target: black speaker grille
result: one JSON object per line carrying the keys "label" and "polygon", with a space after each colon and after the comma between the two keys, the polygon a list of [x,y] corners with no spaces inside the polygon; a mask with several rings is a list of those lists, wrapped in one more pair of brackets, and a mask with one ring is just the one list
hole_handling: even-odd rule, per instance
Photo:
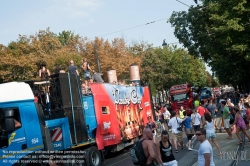
{"label": "black speaker grille", "polygon": [[[81,83],[79,78],[80,77],[73,74],[61,73],[57,74],[55,74],[51,76],[51,87],[52,109],[62,108],[81,107],[82,107],[81,98],[81,89],[80,87]],[[69,96],[72,96],[72,100],[71,97]],[[71,95],[70,94],[71,91]]]}
{"label": "black speaker grille", "polygon": [[[74,144],[85,141],[88,139],[87,127],[84,119],[83,110],[82,108],[75,108],[73,112],[74,114],[74,121],[73,118],[72,110],[70,109],[65,109],[65,116],[68,117],[69,121],[71,137],[72,139],[72,143]],[[76,132],[76,138],[75,136],[74,132],[75,134]],[[75,126],[75,131],[74,128],[74,124]],[[75,119],[75,124],[74,122]]]}

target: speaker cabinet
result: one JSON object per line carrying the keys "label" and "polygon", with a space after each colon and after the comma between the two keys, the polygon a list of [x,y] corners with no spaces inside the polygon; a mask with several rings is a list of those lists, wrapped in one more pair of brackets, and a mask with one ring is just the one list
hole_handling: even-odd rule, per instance
{"label": "speaker cabinet", "polygon": [[59,73],[51,76],[51,92],[52,102],[51,100],[52,105],[52,109],[62,108],[81,107],[82,107],[81,100],[81,82],[79,78],[79,76],[73,74],[63,73]]}
{"label": "speaker cabinet", "polygon": [[74,144],[88,140],[88,136],[86,123],[84,117],[84,111],[82,106],[81,97],[82,99],[81,92],[81,83],[79,78],[80,77],[73,74],[63,73],[59,73],[51,76],[51,109],[52,107],[51,114],[51,119],[55,119],[63,117],[68,117],[70,127],[70,131],[73,145]]}
{"label": "speaker cabinet", "polygon": [[65,116],[68,117],[69,121],[71,137],[72,139],[72,143],[75,144],[83,141],[87,141],[88,137],[87,128],[83,113],[83,108],[76,108],[72,111],[71,109],[65,109]]}

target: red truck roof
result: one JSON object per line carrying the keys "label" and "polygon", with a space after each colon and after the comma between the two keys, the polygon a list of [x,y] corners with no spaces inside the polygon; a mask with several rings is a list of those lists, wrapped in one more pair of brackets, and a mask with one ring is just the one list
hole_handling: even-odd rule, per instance
{"label": "red truck roof", "polygon": [[189,84],[179,84],[181,85],[176,85],[171,87],[170,89],[170,93],[171,95],[176,94],[186,93],[189,92],[189,91],[191,87],[191,85]]}

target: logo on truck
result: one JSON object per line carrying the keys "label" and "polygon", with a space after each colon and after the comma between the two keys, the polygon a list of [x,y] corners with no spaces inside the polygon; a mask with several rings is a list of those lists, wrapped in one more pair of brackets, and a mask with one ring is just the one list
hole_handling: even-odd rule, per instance
{"label": "logo on truck", "polygon": [[123,99],[120,93],[120,90],[119,89],[115,89],[112,93],[115,99],[114,104],[115,102],[116,108],[116,110],[118,110],[117,106],[118,104],[125,105],[130,105],[130,101],[134,104],[139,104],[140,109],[142,109],[141,106],[142,98],[138,96],[137,91],[136,93],[136,89],[132,89],[132,90],[129,95],[128,97],[125,92],[124,95]]}
{"label": "logo on truck", "polygon": [[12,141],[14,138],[16,134],[16,132],[14,132],[10,135],[9,139],[8,143],[9,141],[9,146],[12,142]]}

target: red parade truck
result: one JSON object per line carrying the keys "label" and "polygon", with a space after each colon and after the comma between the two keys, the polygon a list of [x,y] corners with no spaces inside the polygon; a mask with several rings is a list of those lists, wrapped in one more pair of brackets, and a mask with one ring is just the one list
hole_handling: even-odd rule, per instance
{"label": "red parade truck", "polygon": [[194,101],[194,100],[192,92],[191,85],[189,84],[181,84],[179,85],[175,85],[170,88],[170,92],[171,98],[170,98],[172,105],[172,110],[177,112],[177,114],[179,109],[180,111],[180,107],[183,106],[184,109],[187,113],[187,115],[191,115],[192,114],[192,110],[194,107],[193,103]]}

